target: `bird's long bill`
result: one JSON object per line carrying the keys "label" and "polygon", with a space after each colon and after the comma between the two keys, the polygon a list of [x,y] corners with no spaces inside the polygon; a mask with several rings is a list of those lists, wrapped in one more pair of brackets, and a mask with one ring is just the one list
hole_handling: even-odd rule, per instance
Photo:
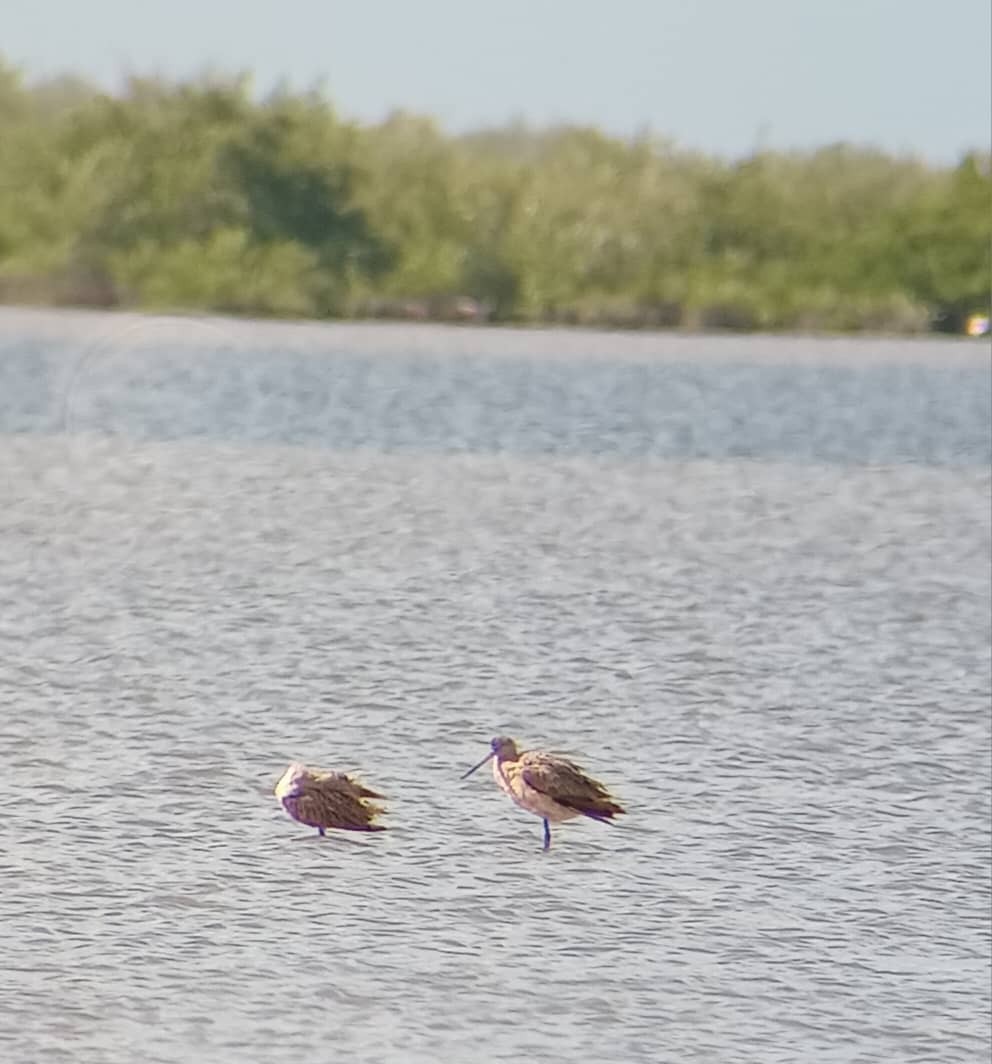
{"label": "bird's long bill", "polygon": [[465,779],[487,763],[494,755],[495,751],[491,751],[484,759],[464,773],[461,779]]}

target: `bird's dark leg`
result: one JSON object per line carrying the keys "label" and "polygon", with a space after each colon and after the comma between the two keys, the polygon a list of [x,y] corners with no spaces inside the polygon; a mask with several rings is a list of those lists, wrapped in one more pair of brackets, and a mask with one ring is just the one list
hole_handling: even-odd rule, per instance
{"label": "bird's dark leg", "polygon": [[549,821],[545,819],[543,820],[544,828],[544,850],[549,850],[551,843],[551,837]]}
{"label": "bird's dark leg", "polygon": [[322,827],[318,827],[318,830],[319,836],[324,837],[325,835],[325,829]]}

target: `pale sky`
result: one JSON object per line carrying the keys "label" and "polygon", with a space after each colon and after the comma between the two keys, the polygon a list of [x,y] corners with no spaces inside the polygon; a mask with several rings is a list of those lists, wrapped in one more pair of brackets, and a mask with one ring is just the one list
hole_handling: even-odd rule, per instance
{"label": "pale sky", "polygon": [[968,147],[989,148],[992,119],[992,9],[988,0],[608,0],[502,0],[499,4],[460,0],[1,0],[0,55],[32,77],[74,71],[113,89],[127,72],[186,76],[210,67],[226,72],[251,71],[261,93],[283,78],[296,90],[321,82],[342,116],[376,121],[395,108],[429,114],[453,133],[521,118],[538,125],[558,121],[586,123],[623,135],[646,128],[681,145],[727,156],[743,155],[756,147],[810,147],[846,140],[950,162]]}

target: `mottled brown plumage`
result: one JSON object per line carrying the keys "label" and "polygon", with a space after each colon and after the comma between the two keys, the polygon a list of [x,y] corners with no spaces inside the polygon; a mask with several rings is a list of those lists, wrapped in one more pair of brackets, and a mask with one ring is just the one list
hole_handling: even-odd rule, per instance
{"label": "mottled brown plumage", "polygon": [[326,829],[375,832],[385,830],[384,826],[374,823],[375,818],[385,811],[365,799],[384,797],[342,773],[326,772],[310,769],[299,763],[292,763],[277,784],[274,792],[287,814],[299,822],[317,829],[320,835],[324,835]]}
{"label": "mottled brown plumage", "polygon": [[544,821],[544,849],[550,848],[550,823],[564,821],[579,815],[606,822],[626,812],[609,794],[605,787],[568,759],[539,751],[519,752],[513,738],[498,737],[491,740],[491,752],[485,759],[464,774],[464,779],[494,757],[493,774],[497,784],[518,806],[541,817]]}
{"label": "mottled brown plumage", "polygon": [[564,758],[537,751],[528,751],[518,757],[523,781],[536,791],[552,799],[558,804],[586,816],[602,820],[608,820],[626,811],[613,800],[604,786],[584,773],[576,764]]}

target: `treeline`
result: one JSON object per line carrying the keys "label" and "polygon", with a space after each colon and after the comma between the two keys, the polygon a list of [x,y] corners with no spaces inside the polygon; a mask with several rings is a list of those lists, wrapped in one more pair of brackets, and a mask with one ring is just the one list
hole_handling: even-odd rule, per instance
{"label": "treeline", "polygon": [[245,77],[171,84],[137,77],[112,96],[70,77],[30,85],[11,67],[0,66],[0,300],[188,310],[271,316],[398,316],[630,326],[913,331],[937,328],[958,331],[967,315],[990,312],[992,172],[988,155],[970,154],[949,168],[842,144],[804,153],[759,152],[733,163],[682,150],[650,137],[622,141],[589,128],[530,129],[518,126],[466,136],[447,136],[429,119],[400,114],[371,127],[343,121],[321,94],[280,92],[257,102]]}

